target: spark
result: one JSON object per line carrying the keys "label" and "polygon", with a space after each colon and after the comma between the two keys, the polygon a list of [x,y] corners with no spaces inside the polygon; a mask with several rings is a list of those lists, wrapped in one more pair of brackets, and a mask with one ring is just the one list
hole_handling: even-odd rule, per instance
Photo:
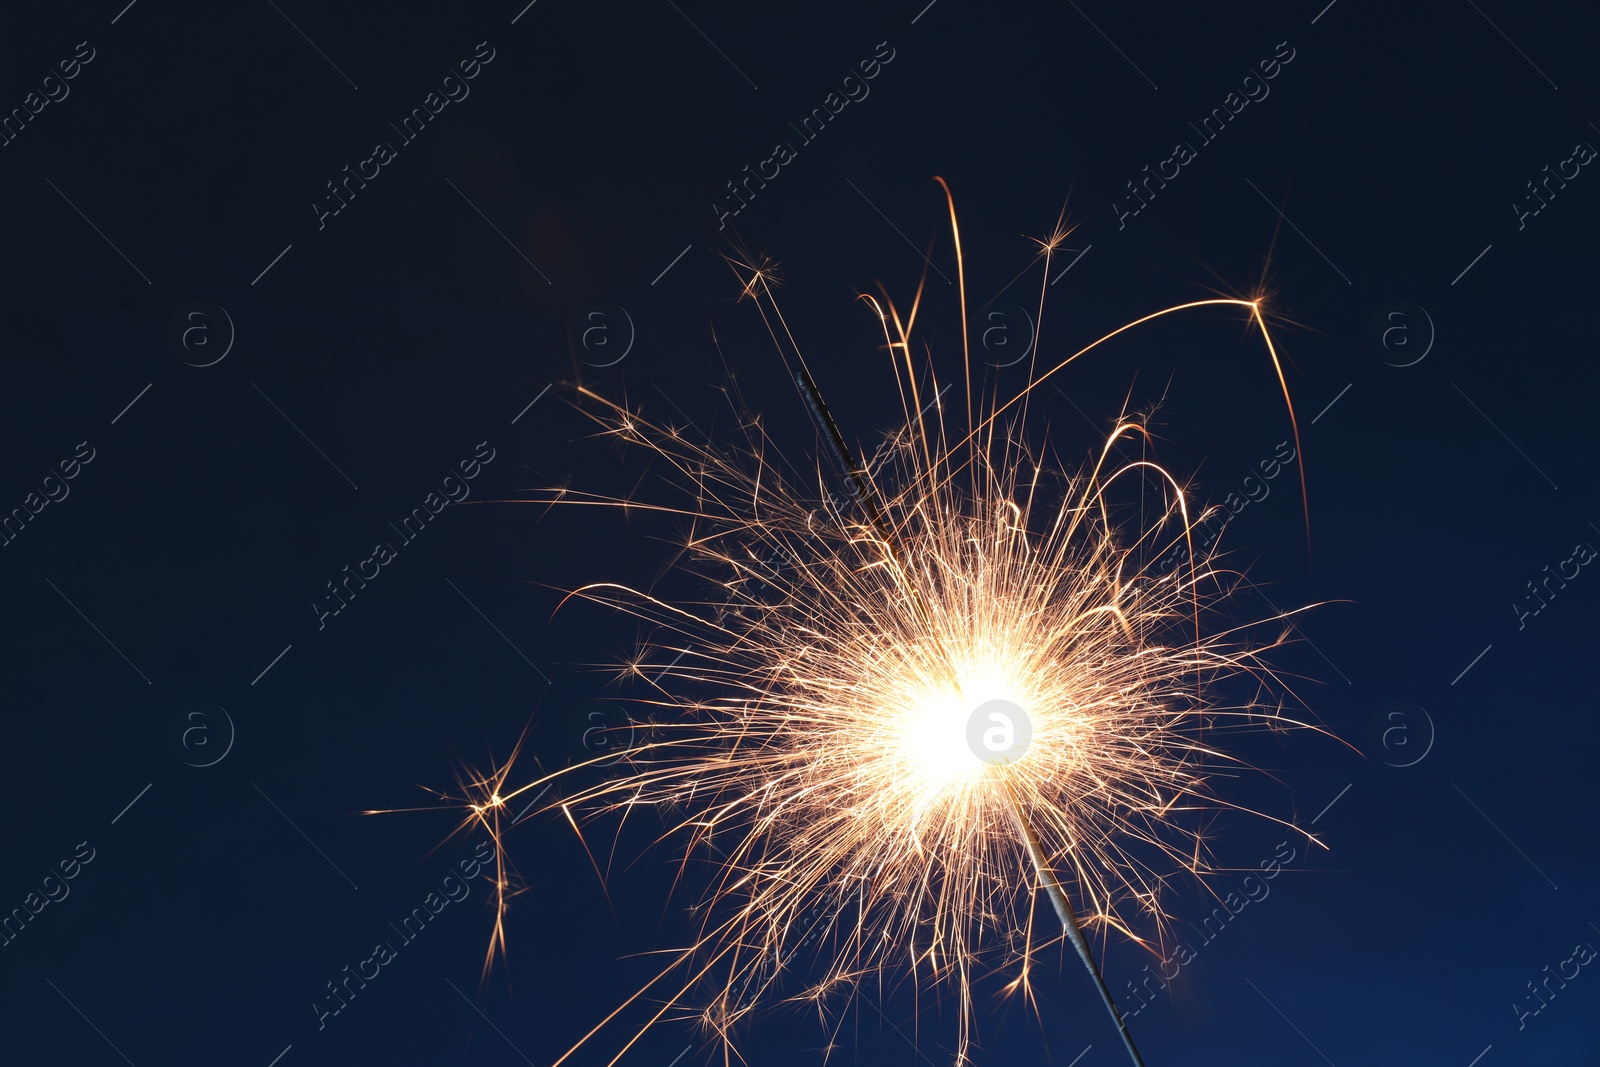
{"label": "spark", "polygon": [[[912,337],[923,286],[906,314],[887,298],[862,297],[878,319],[905,420],[862,465],[840,436],[828,446],[843,467],[847,500],[834,496],[821,463],[801,467],[748,415],[733,446],[661,426],[581,385],[573,403],[606,433],[645,450],[682,499],[652,503],[561,487],[534,503],[650,510],[686,524],[681,565],[708,582],[713,595],[689,605],[614,583],[587,584],[563,598],[599,604],[650,623],[657,635],[626,668],[651,684],[652,730],[604,776],[579,783],[571,772],[617,758],[611,754],[507,788],[511,763],[468,782],[466,826],[483,826],[502,852],[500,810],[523,793],[568,784],[543,806],[578,831],[640,808],[657,809],[686,866],[702,862],[710,875],[694,941],[551,1065],[557,1067],[641,1001],[654,1006],[618,1040],[612,1065],[662,1018],[688,1012],[736,1058],[735,1031],[761,1004],[782,1000],[842,1012],[866,978],[907,973],[955,996],[958,1064],[971,1062],[975,982],[995,969],[1012,976],[1004,991],[1032,1002],[1030,974],[1041,949],[1057,941],[1033,926],[1041,890],[1098,981],[1085,935],[1125,938],[1154,952],[1170,931],[1162,900],[1175,875],[1208,873],[1204,814],[1237,807],[1208,786],[1213,773],[1239,766],[1221,743],[1231,730],[1309,726],[1284,713],[1285,685],[1267,660],[1292,635],[1292,612],[1240,624],[1228,615],[1244,579],[1191,537],[1203,518],[1179,479],[1143,456],[1153,441],[1142,417],[1123,415],[1081,471],[1068,471],[1028,432],[1027,403],[1034,390],[1080,358],[1149,320],[1208,308],[1242,313],[1259,336],[1287,403],[1288,389],[1260,299],[1202,299],[1142,316],[1039,371],[1010,399],[985,401],[965,359],[966,407],[925,402],[941,393],[934,366],[916,363]],[[733,260],[740,282],[822,426],[833,423],[774,295],[771,261]],[[1062,221],[1039,246],[1041,312],[1051,259],[1071,231]],[[1145,566],[1181,543],[1187,563],[1165,574]],[[502,896],[485,968],[505,945]]]}
{"label": "spark", "polygon": [[423,807],[366,810],[360,814],[383,815],[404,812],[445,811],[458,813],[460,821],[447,840],[479,833],[485,834],[493,850],[493,868],[480,876],[491,884],[493,903],[493,924],[480,978],[487,979],[497,958],[504,958],[506,948],[505,919],[511,900],[527,889],[512,862],[504,841],[505,832],[522,819],[522,814],[512,815],[508,807],[513,799],[528,791],[526,787],[508,790],[507,784],[526,740],[526,731],[506,759],[487,772],[479,772],[464,764],[457,767],[455,793],[421,787],[439,801]]}

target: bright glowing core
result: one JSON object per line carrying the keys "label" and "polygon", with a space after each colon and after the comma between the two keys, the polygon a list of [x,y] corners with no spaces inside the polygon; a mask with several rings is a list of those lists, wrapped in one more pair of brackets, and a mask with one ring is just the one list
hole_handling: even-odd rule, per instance
{"label": "bright glowing core", "polygon": [[[968,668],[958,671],[958,686],[943,682],[909,692],[895,732],[896,753],[924,788],[938,790],[977,781],[988,766],[1009,761],[996,755],[1012,745],[1018,726],[1015,712],[997,726],[988,721],[989,708],[1022,706],[1020,689],[995,668]],[[1023,723],[1024,745],[1028,728]]]}

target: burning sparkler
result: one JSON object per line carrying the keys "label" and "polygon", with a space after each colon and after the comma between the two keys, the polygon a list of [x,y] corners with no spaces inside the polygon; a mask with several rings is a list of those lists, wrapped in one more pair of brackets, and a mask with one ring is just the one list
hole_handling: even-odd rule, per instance
{"label": "burning sparkler", "polygon": [[[1039,373],[1013,398],[975,416],[968,359],[966,421],[946,415],[937,379],[911,355],[921,287],[908,315],[871,297],[903,399],[906,424],[865,461],[857,461],[828,412],[760,265],[745,264],[743,283],[795,377],[852,498],[835,500],[820,467],[797,470],[748,417],[737,449],[697,440],[578,387],[579,406],[608,434],[650,450],[687,494],[677,505],[553,490],[542,502],[654,510],[687,521],[687,566],[714,584],[709,604],[684,605],[615,584],[591,584],[569,594],[649,621],[660,636],[630,669],[656,689],[652,739],[629,750],[615,775],[569,789],[548,805],[578,827],[602,814],[649,806],[664,812],[687,857],[706,856],[714,874],[697,940],[585,1036],[573,1052],[648,994],[660,1005],[617,1053],[618,1058],[654,1023],[693,1000],[703,1025],[730,1044],[734,1026],[793,977],[804,983],[791,997],[823,1007],[870,975],[903,968],[950,984],[959,1002],[958,1064],[970,1056],[973,976],[979,959],[998,957],[1016,973],[1006,990],[1026,996],[1040,939],[1033,929],[1035,891],[1044,889],[1138,1063],[1138,1053],[1094,963],[1085,930],[1162,933],[1161,888],[1176,871],[1204,872],[1205,845],[1184,814],[1230,804],[1206,790],[1208,772],[1231,761],[1215,741],[1228,728],[1300,726],[1260,694],[1281,689],[1262,655],[1288,638],[1286,617],[1211,631],[1206,626],[1238,580],[1192,544],[1193,515],[1183,486],[1153,462],[1117,456],[1150,438],[1140,418],[1121,418],[1084,474],[1063,474],[1027,445],[1026,408],[1033,390],[1075,360],[1143,321],[1202,307],[1246,312],[1288,397],[1276,351],[1258,301],[1218,298],[1167,308],[1112,332]],[[504,769],[481,779],[468,820],[502,841],[501,805],[522,804],[573,768],[507,790]],[[1151,520],[1129,527],[1112,491],[1132,484],[1160,498]],[[1183,568],[1157,575],[1143,564],[1183,541],[1192,552]],[[1230,704],[1221,683],[1244,675],[1254,695]],[[1041,242],[1045,271],[1065,232]],[[491,949],[504,944],[502,898]]]}

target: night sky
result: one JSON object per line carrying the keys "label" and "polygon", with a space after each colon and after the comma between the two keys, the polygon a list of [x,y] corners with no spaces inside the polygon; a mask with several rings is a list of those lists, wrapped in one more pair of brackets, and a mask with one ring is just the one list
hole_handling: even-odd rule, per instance
{"label": "night sky", "polygon": [[[711,873],[656,845],[657,815],[598,828],[605,883],[560,815],[529,817],[507,839],[526,886],[505,920],[510,960],[480,976],[493,918],[480,833],[447,839],[458,812],[359,813],[424,805],[460,771],[502,761],[527,730],[520,776],[585,759],[591,722],[619,722],[615,670],[649,633],[614,612],[557,602],[584,581],[662,581],[682,525],[638,515],[528,505],[530,489],[653,493],[649,463],[592,431],[570,383],[719,437],[735,428],[729,381],[800,467],[817,463],[817,433],[724,256],[738,247],[781,263],[783,308],[839,421],[858,442],[894,429],[901,405],[860,294],[880,284],[905,303],[926,274],[922,336],[946,373],[960,369],[960,313],[942,175],[961,214],[974,349],[990,389],[1021,387],[1040,280],[1032,242],[1061,217],[1076,227],[1051,269],[1039,356],[1059,356],[1149,310],[1217,295],[1268,296],[1301,429],[1298,452],[1271,365],[1237,313],[1200,312],[1131,333],[1040,390],[1032,428],[1076,466],[1124,409],[1152,410],[1161,461],[1230,512],[1223,545],[1275,608],[1317,604],[1274,660],[1325,733],[1256,733],[1231,749],[1255,768],[1214,788],[1267,817],[1221,812],[1210,823],[1212,890],[1179,876],[1165,898],[1182,961],[1107,940],[1103,967],[1150,1065],[1600,1063],[1600,862],[1595,855],[1597,546],[1593,244],[1600,220],[1594,9],[1578,4],[1307,2],[1233,5],[715,4],[694,0],[587,6],[559,0],[323,6],[284,0],[212,5],[115,0],[8,13],[0,88],[6,358],[0,365],[0,581],[5,603],[0,1063],[548,1065],[642,982],[657,952],[683,943]],[[752,1065],[948,1065],[956,1037],[953,1004],[893,974],[863,989],[831,1040],[813,1012],[782,1006],[742,1026],[737,1045]],[[976,989],[977,1063],[1109,1067],[1127,1060],[1077,960],[1052,947],[1036,969],[1037,1015],[983,975]],[[720,1063],[720,1045],[669,1019],[620,1061],[641,1067]],[[394,954],[338,1011],[328,991],[381,944]],[[567,1062],[608,1063],[620,1030]],[[371,577],[352,597],[329,592],[357,569]]]}

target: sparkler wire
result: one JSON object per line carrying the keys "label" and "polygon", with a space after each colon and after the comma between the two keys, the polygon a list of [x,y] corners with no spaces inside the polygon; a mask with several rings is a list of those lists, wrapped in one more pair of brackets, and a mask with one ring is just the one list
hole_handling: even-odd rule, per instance
{"label": "sparkler wire", "polygon": [[1138,1067],[1145,1066],[1124,1019],[1111,994],[1079,924],[1075,911],[1062,885],[1047,861],[1037,835],[1014,794],[1008,786],[1007,791],[1011,811],[1036,872],[1063,926],[1065,932],[1095,983],[1107,1009],[1117,1027],[1132,1061]]}

